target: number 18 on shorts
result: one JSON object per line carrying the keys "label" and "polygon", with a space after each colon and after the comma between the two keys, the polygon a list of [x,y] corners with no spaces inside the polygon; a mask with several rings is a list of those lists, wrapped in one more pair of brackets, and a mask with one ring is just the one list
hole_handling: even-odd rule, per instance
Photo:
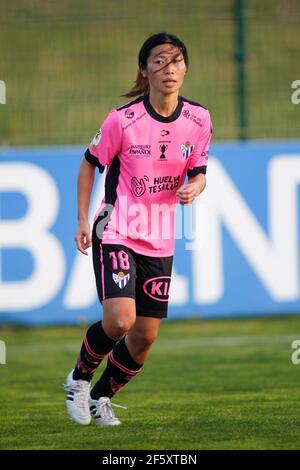
{"label": "number 18 on shorts", "polygon": [[136,303],[136,315],[159,318],[163,318],[167,316],[167,312],[171,277],[173,260],[173,256],[165,257],[155,257],[142,255],[135,252],[126,246],[113,244],[103,244],[101,241],[93,239],[93,262],[99,299],[101,303],[105,299],[121,297],[129,297],[135,299]]}

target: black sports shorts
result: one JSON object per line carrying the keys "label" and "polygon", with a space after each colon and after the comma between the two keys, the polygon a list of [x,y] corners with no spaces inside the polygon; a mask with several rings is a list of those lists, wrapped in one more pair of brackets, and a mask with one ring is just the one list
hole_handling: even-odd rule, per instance
{"label": "black sports shorts", "polygon": [[129,297],[135,299],[136,303],[136,315],[159,318],[167,317],[168,302],[173,260],[173,256],[165,257],[152,257],[139,254],[123,245],[119,244],[104,244],[98,239],[92,238],[93,263],[99,300],[101,302],[106,299],[120,297]]}

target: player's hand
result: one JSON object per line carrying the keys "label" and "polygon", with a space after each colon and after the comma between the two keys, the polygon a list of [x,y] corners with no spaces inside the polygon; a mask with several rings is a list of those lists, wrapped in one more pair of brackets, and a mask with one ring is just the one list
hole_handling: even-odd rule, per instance
{"label": "player's hand", "polygon": [[189,183],[191,184],[184,185],[179,188],[177,192],[177,195],[181,204],[186,205],[191,204],[194,200],[200,193],[199,186],[199,184],[195,183]]}
{"label": "player's hand", "polygon": [[85,255],[88,255],[87,251],[84,251],[92,245],[91,241],[90,232],[90,227],[88,222],[79,222],[78,225],[76,233],[74,238],[76,243],[77,247],[78,250]]}

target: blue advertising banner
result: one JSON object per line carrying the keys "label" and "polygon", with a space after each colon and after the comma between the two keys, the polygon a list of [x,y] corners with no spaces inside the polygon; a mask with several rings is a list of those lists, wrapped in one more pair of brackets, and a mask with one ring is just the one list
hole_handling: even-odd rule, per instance
{"label": "blue advertising banner", "polygon": [[[176,229],[176,245],[169,311],[169,319],[198,317],[211,318],[300,312],[299,253],[299,215],[300,141],[274,142],[216,143],[212,145],[207,177],[207,189],[191,207],[178,206]],[[77,251],[74,239],[77,223],[76,188],[78,171],[85,147],[44,147],[40,148],[5,148],[0,151],[0,323],[47,324],[90,322],[100,318],[102,311],[97,295],[92,264],[91,247],[87,257]],[[97,173],[90,208],[90,222],[99,206],[104,193],[104,176]]]}

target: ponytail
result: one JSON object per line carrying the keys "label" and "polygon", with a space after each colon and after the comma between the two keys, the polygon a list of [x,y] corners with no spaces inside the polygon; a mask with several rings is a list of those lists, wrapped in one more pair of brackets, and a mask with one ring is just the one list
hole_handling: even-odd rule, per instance
{"label": "ponytail", "polygon": [[120,96],[130,98],[142,95],[149,92],[149,85],[148,78],[143,76],[140,69],[139,68],[136,79],[132,88],[128,93],[122,95]]}

